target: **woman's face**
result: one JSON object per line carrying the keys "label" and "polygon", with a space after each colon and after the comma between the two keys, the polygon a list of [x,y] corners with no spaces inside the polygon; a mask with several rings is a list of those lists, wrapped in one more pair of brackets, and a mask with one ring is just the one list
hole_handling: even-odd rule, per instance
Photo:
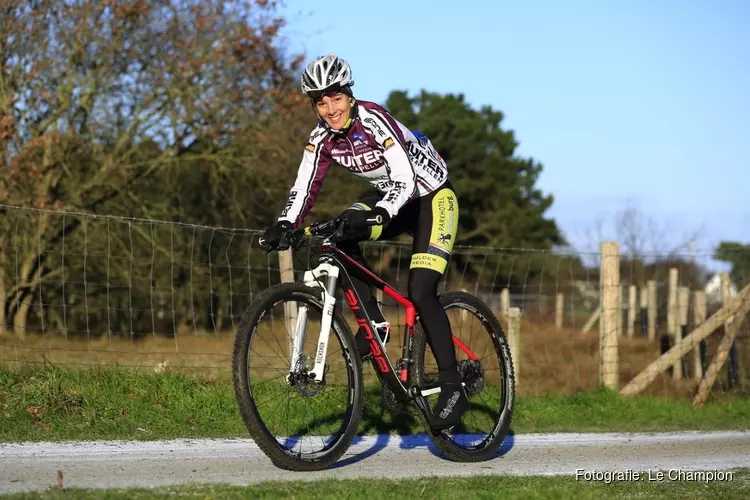
{"label": "woman's face", "polygon": [[332,128],[337,130],[344,128],[351,115],[351,104],[352,98],[345,94],[341,93],[327,95],[316,101],[315,105],[319,116]]}

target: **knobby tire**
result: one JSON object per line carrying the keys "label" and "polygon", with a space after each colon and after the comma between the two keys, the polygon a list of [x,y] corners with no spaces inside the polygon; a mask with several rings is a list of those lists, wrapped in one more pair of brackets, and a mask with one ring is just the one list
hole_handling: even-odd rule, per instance
{"label": "knobby tire", "polygon": [[[457,305],[464,305],[468,307],[468,311],[480,320],[490,330],[489,334],[503,374],[503,406],[490,434],[492,438],[481,448],[474,450],[468,450],[458,445],[450,439],[445,432],[431,433],[431,437],[435,445],[450,459],[463,462],[476,462],[489,460],[495,457],[509,431],[515,400],[515,380],[513,366],[509,348],[502,326],[492,311],[485,303],[475,296],[461,291],[448,291],[439,296],[440,303],[445,308]],[[430,349],[424,329],[420,326],[416,331],[414,347],[414,361],[413,372],[417,382],[421,387],[425,382],[425,357],[426,349]],[[424,417],[421,418],[429,432],[429,425]]]}
{"label": "knobby tire", "polygon": [[[250,435],[265,454],[277,466],[285,469],[297,471],[310,471],[327,469],[341,457],[349,447],[357,431],[362,415],[364,400],[362,365],[350,328],[338,310],[334,310],[330,341],[338,340],[343,352],[352,382],[349,387],[350,395],[343,432],[333,446],[318,456],[309,458],[304,458],[283,448],[269,431],[258,413],[248,380],[248,353],[254,333],[263,313],[279,302],[296,301],[304,302],[319,312],[322,319],[322,290],[299,283],[283,283],[271,287],[258,294],[253,302],[244,313],[235,337],[233,357],[233,381],[236,400],[243,421]],[[314,335],[316,340],[319,333],[318,329],[311,329],[306,335]]]}

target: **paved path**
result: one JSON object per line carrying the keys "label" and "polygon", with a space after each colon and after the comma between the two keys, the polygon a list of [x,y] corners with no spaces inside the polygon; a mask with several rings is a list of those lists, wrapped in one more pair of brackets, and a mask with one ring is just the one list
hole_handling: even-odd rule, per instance
{"label": "paved path", "polygon": [[330,470],[313,473],[297,473],[281,470],[272,465],[251,439],[149,441],[130,441],[0,444],[0,492],[42,489],[57,485],[57,472],[62,470],[64,486],[93,488],[171,485],[186,482],[247,484],[268,480],[309,480],[330,477],[334,478],[381,477],[399,478],[432,475],[512,474],[521,475],[575,475],[578,469],[585,471],[639,471],[679,469],[686,470],[725,470],[736,467],[750,467],[750,432],[681,432],[644,434],[526,434],[508,437],[498,457],[488,462],[467,464],[450,462],[440,457],[425,436],[368,436],[356,441],[345,456]]}

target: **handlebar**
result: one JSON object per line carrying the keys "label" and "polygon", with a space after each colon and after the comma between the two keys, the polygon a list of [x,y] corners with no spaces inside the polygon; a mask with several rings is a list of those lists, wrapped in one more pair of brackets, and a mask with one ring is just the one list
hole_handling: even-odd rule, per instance
{"label": "handlebar", "polygon": [[[288,231],[282,235],[279,244],[275,249],[278,250],[285,250],[291,248],[298,250],[305,238],[316,236],[327,238],[335,240],[339,238],[343,235],[346,219],[340,217],[328,221],[316,223],[306,227]],[[383,219],[381,215],[376,215],[366,220],[367,226],[382,225]]]}

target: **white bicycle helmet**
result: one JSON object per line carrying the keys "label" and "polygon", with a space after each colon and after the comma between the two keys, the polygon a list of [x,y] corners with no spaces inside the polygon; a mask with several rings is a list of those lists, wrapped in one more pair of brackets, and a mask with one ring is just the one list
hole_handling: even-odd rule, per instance
{"label": "white bicycle helmet", "polygon": [[327,93],[336,92],[343,92],[351,95],[350,87],[354,84],[351,67],[344,59],[337,57],[333,52],[326,55],[318,57],[309,63],[302,75],[301,80],[301,88],[304,93],[314,100]]}

